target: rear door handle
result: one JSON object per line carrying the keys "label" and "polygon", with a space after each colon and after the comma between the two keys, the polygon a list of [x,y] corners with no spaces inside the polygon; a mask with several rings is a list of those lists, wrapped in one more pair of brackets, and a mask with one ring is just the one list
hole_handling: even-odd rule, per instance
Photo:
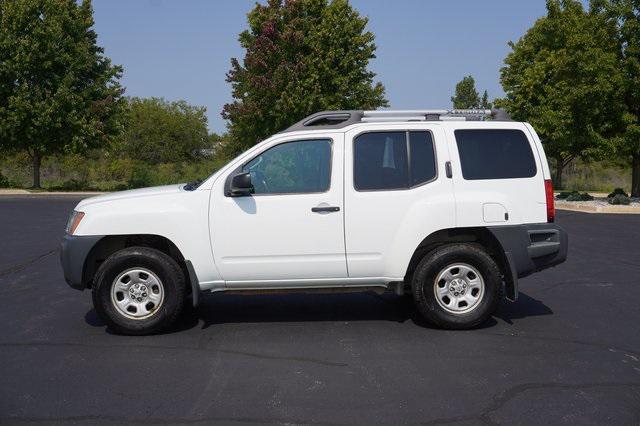
{"label": "rear door handle", "polygon": [[316,213],[327,212],[336,212],[340,211],[340,207],[334,206],[325,206],[321,207],[313,207],[312,206],[311,211]]}

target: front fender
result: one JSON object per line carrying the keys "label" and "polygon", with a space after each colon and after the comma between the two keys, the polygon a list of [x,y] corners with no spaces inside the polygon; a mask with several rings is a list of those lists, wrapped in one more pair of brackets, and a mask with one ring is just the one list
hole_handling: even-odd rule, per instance
{"label": "front fender", "polygon": [[60,258],[65,280],[70,287],[81,291],[86,288],[83,278],[84,267],[88,256],[92,249],[104,236],[100,235],[82,236],[67,235],[63,237],[61,245]]}
{"label": "front fender", "polygon": [[158,191],[149,193],[145,192],[138,196],[119,196],[115,194],[108,198],[87,199],[80,203],[75,209],[86,213],[76,230],[76,236],[113,236],[156,235],[168,240],[177,247],[184,259],[191,262],[200,282],[217,282],[221,280],[213,258],[210,241],[209,219],[208,217],[210,190],[185,191],[169,190],[164,192]]}

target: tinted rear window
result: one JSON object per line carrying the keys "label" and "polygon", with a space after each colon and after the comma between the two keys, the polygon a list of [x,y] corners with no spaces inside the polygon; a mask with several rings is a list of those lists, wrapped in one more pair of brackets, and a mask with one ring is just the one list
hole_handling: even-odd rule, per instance
{"label": "tinted rear window", "polygon": [[436,178],[436,171],[435,152],[433,144],[433,140],[430,132],[410,132],[409,140],[410,144],[410,160],[411,186],[415,186]]}
{"label": "tinted rear window", "polygon": [[354,168],[355,188],[359,190],[383,190],[408,188],[408,161],[406,139],[406,132],[381,132],[379,133],[366,133],[357,137],[354,146],[355,163]]}
{"label": "tinted rear window", "polygon": [[435,153],[432,135],[427,131],[405,131],[401,132],[371,132],[360,135],[354,141],[354,187],[358,190],[380,190],[409,189],[432,180],[436,178],[436,168]]}
{"label": "tinted rear window", "polygon": [[463,177],[468,180],[493,179],[528,178],[536,175],[536,166],[532,151],[528,140],[523,132],[519,130],[503,129],[470,129],[466,130],[456,130],[455,135],[461,162]]}

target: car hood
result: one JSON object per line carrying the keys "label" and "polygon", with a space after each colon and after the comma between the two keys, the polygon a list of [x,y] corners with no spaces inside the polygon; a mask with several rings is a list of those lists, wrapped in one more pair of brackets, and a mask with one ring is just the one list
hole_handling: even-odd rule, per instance
{"label": "car hood", "polygon": [[184,191],[183,189],[184,183],[178,184],[162,186],[143,188],[131,190],[121,191],[88,198],[83,200],[77,205],[76,210],[80,210],[84,206],[124,199],[139,198],[159,196],[176,194]]}

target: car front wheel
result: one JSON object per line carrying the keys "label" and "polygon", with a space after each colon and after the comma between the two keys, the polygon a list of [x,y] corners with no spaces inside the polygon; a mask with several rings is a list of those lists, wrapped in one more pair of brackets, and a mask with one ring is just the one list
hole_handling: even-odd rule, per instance
{"label": "car front wheel", "polygon": [[176,321],[183,308],[186,287],[184,274],[176,261],[164,253],[154,249],[145,247],[129,247],[112,254],[102,263],[95,276],[92,295],[95,310],[113,331],[123,334],[136,335],[153,334],[164,330]]}

